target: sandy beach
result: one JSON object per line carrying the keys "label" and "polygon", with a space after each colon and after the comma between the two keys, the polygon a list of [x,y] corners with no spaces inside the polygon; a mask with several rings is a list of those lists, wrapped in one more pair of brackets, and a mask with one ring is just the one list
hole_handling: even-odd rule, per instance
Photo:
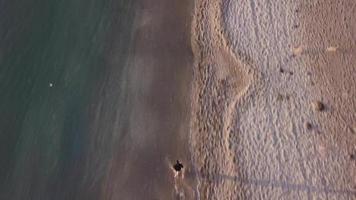
{"label": "sandy beach", "polygon": [[356,139],[353,129],[356,118],[355,81],[354,38],[355,27],[353,23],[355,5],[353,1],[304,1],[285,2],[264,0],[238,1],[222,1],[196,0],[192,31],[192,41],[195,58],[192,99],[191,140],[193,162],[198,175],[198,199],[356,199],[356,167],[354,158]]}
{"label": "sandy beach", "polygon": [[[289,199],[323,199],[356,200],[356,0],[295,0],[291,1],[265,0],[125,0],[20,1],[0,1],[0,200],[118,200],[155,200],[184,199],[192,200]],[[183,168],[174,168],[177,159]]]}

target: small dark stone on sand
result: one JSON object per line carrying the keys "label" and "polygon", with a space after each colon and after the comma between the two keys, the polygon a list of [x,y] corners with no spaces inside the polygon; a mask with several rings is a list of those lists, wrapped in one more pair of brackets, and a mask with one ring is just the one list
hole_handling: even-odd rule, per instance
{"label": "small dark stone on sand", "polygon": [[280,73],[284,73],[284,69],[280,68],[279,72],[280,70]]}
{"label": "small dark stone on sand", "polygon": [[178,172],[182,170],[183,166],[182,163],[178,162],[180,161],[178,160],[177,159],[176,164],[173,165],[174,170]]}
{"label": "small dark stone on sand", "polygon": [[300,25],[296,24],[294,26],[293,24],[293,29],[296,29],[300,27],[298,26]]}
{"label": "small dark stone on sand", "polygon": [[311,123],[310,122],[306,122],[305,126],[307,130],[311,130],[313,127]]}
{"label": "small dark stone on sand", "polygon": [[290,76],[291,75],[295,74],[293,72],[289,72]]}
{"label": "small dark stone on sand", "polygon": [[316,102],[313,102],[313,106],[314,110],[319,111],[324,111],[325,110],[325,106],[322,102],[318,101],[314,101]]}
{"label": "small dark stone on sand", "polygon": [[355,160],[356,157],[355,154],[350,154],[350,158],[351,160]]}

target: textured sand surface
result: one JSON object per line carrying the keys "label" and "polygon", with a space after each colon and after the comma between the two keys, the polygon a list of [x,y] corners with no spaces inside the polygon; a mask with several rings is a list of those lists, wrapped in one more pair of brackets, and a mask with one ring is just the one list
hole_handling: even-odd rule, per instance
{"label": "textured sand surface", "polygon": [[[340,1],[326,0],[300,1],[244,0],[230,1],[196,0],[192,30],[192,44],[195,57],[192,97],[191,145],[192,161],[198,177],[197,198],[202,199],[356,199],[356,162],[353,156],[356,152],[356,135],[355,131],[356,115],[355,47],[356,15],[355,10],[356,2],[349,0]],[[324,109],[315,105],[320,101],[324,105]]]}

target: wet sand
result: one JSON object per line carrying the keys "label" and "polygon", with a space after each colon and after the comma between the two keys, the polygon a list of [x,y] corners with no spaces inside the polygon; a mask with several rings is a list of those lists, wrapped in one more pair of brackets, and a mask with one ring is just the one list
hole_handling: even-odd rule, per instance
{"label": "wet sand", "polygon": [[[265,0],[237,1],[219,1],[197,0],[195,4],[194,20],[192,26],[192,43],[195,59],[192,97],[191,144],[193,162],[198,175],[197,190],[201,199],[354,199],[356,194],[355,161],[352,156],[356,150],[356,138],[352,130],[356,119],[355,112],[355,63],[354,59],[355,27],[353,22],[355,5],[354,1],[307,1],[281,2]],[[326,109],[320,110],[314,108],[317,101],[322,102]]]}
{"label": "wet sand", "polygon": [[[190,158],[188,140],[189,133],[190,103],[190,95],[192,72],[192,62],[193,56],[190,45],[191,12],[194,5],[189,1],[173,0],[169,1],[161,0],[138,1],[134,25],[133,46],[130,52],[126,77],[127,81],[126,86],[128,91],[127,98],[130,107],[124,117],[128,119],[124,137],[117,143],[105,184],[105,194],[103,198],[116,199],[192,199],[194,192],[191,185],[193,180],[190,176]],[[180,178],[174,179],[172,166],[178,158],[184,164],[185,176],[184,181]]]}

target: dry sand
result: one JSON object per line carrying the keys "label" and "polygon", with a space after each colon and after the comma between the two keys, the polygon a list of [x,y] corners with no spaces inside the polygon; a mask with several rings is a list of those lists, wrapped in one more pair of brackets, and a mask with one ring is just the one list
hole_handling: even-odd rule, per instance
{"label": "dry sand", "polygon": [[[356,199],[356,140],[355,125],[356,121],[355,38],[356,2],[352,0],[335,1],[331,0],[295,1],[245,0],[196,0],[192,30],[192,45],[195,58],[192,94],[192,109],[190,141],[193,166],[197,176],[196,199]],[[319,100],[323,106],[316,105]]]}

